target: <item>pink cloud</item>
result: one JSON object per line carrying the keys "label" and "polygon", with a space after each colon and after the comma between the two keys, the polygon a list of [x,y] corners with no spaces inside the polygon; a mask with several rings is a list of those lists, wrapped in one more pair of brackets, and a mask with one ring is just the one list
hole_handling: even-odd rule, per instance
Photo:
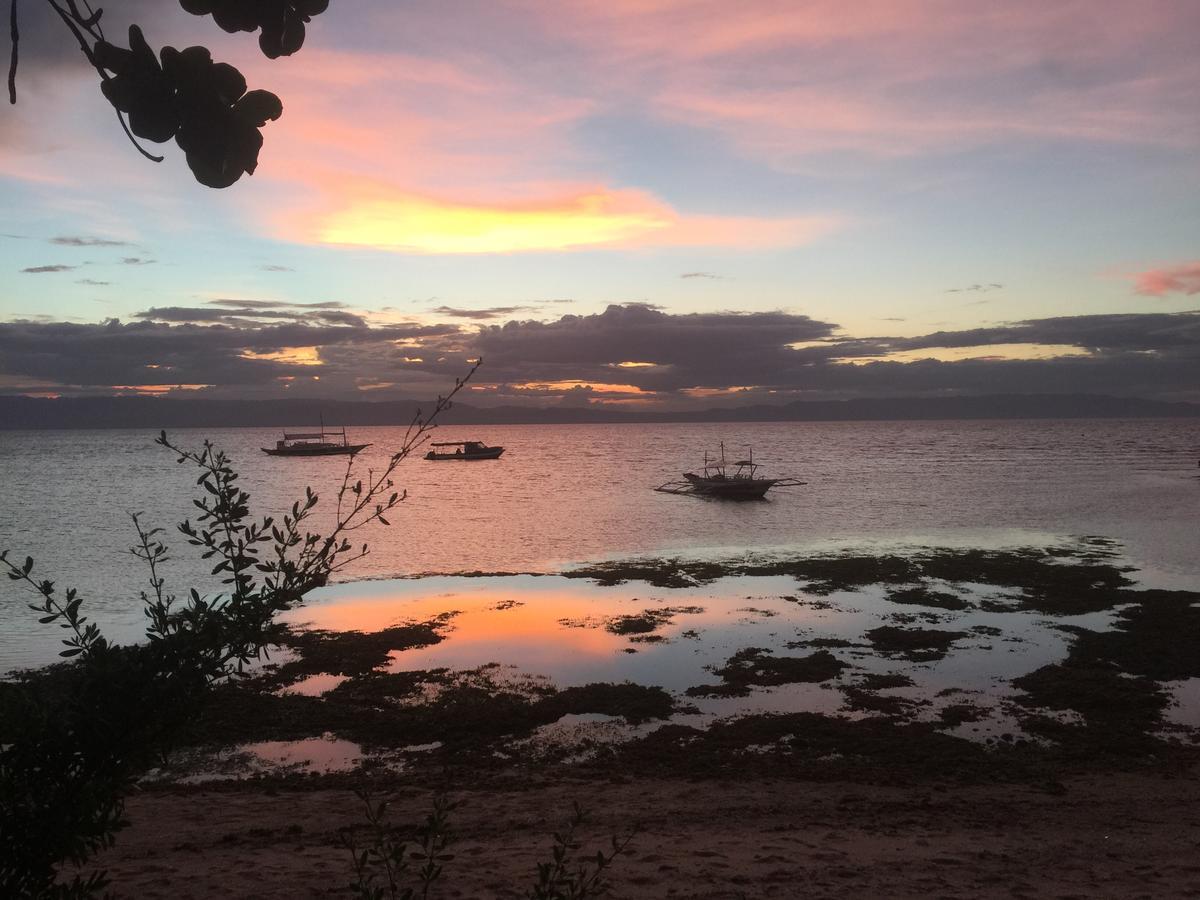
{"label": "pink cloud", "polygon": [[[598,247],[719,246],[738,248],[781,247],[807,243],[846,224],[843,218],[830,215],[757,216],[697,214],[678,211],[646,190],[614,185],[576,137],[576,130],[599,102],[549,83],[537,83],[481,58],[432,60],[403,53],[344,52],[305,47],[306,67],[288,73],[285,114],[272,128],[253,187],[238,194],[248,213],[273,236],[301,243],[368,247],[406,253],[515,253]],[[263,67],[248,78],[266,78],[271,68]]]}
{"label": "pink cloud", "polygon": [[1171,293],[1179,293],[1189,295],[1200,294],[1200,262],[1193,262],[1170,267],[1149,270],[1135,275],[1135,289],[1137,293],[1148,296],[1161,297]]}
{"label": "pink cloud", "polygon": [[[481,59],[454,61],[400,53],[377,53],[304,48],[305,67],[289,70],[285,81],[273,74],[285,102],[285,115],[272,126],[263,175],[273,179],[303,181],[316,172],[388,178],[427,190],[475,184],[512,183],[571,164],[576,159],[569,132],[590,110],[589,100],[528,84],[502,67]],[[266,83],[273,73],[270,63],[255,62],[255,78]]]}
{"label": "pink cloud", "polygon": [[[1185,113],[1200,107],[1200,59],[1192,45],[1200,27],[1200,5],[1191,0],[1098,4],[1093,0],[1010,0],[995,4],[940,0],[747,0],[734,4],[712,0],[512,0],[506,3],[465,3],[457,13],[442,3],[366,3],[352,15],[323,15],[301,54],[273,62],[262,59],[254,41],[237,35],[216,44],[210,22],[178,15],[158,31],[181,45],[193,38],[213,42],[218,57],[239,65],[251,85],[279,91],[285,115],[267,128],[258,174],[238,185],[231,202],[274,235],[313,241],[331,217],[363,213],[362,184],[375,186],[394,212],[420,208],[425,220],[470,215],[493,221],[520,207],[560,210],[594,201],[608,211],[590,246],[692,244],[756,247],[806,241],[838,224],[834,217],[805,215],[802,205],[770,217],[749,215],[722,191],[718,216],[678,209],[652,192],[654,173],[627,163],[644,155],[646,135],[684,126],[688,140],[704,131],[739,155],[785,171],[838,168],[987,147],[1053,141],[1137,143],[1200,150],[1200,118]],[[29,181],[98,170],[145,206],[158,202],[183,223],[190,194],[161,188],[182,164],[174,150],[159,171],[134,156],[96,98],[95,79],[84,71],[77,104],[22,104],[12,125],[0,121],[0,140],[33,123],[44,145],[52,134],[62,147],[39,146],[0,162],[0,176]],[[106,137],[104,159],[93,155],[94,142],[74,139],[85,129]],[[621,222],[631,211],[656,223],[633,233]]]}
{"label": "pink cloud", "polygon": [[833,0],[785,3],[747,1],[733,5],[705,0],[600,0],[564,6],[541,6],[548,28],[576,45],[579,64],[623,99],[635,96],[660,119],[715,131],[745,155],[785,170],[801,169],[811,157],[849,152],[873,159],[964,150],[1001,142],[1062,140],[1156,144],[1183,149],[1200,146],[1200,120],[1179,116],[1179,111],[1200,106],[1200,61],[1184,36],[1200,31],[1200,7],[1183,0],[1160,0],[1134,6],[1107,5],[1101,14],[1088,0],[1047,3],[1017,0],[999,4],[968,4],[950,0],[866,0],[850,5]]}

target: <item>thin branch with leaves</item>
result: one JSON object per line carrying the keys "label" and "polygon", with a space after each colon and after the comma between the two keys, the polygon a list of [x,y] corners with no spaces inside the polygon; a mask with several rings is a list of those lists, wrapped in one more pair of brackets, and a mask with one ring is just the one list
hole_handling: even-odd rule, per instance
{"label": "thin branch with leaves", "polygon": [[212,564],[226,590],[208,597],[192,587],[181,601],[168,590],[161,568],[169,553],[160,528],[144,526],[140,514],[131,514],[137,540],[130,552],[149,567],[149,588],[140,594],[148,621],[145,644],[113,646],[83,611],[83,596],[73,587],[61,595],[53,580],[37,577],[31,556],[18,563],[8,550],[0,552],[0,571],[38,597],[28,604],[44,625],[56,624],[68,632],[59,655],[70,662],[6,692],[8,707],[0,740],[0,806],[6,813],[0,832],[0,896],[77,896],[55,892],[63,885],[75,885],[83,897],[103,882],[103,878],[60,879],[59,868],[65,863],[83,864],[95,851],[110,845],[124,822],[124,798],[140,775],[159,762],[184,726],[195,717],[216,683],[242,672],[251,661],[260,658],[280,634],[276,616],[300,601],[307,592],[367,553],[366,544],[354,548],[346,535],[376,521],[387,525],[386,514],[405,498],[392,484],[396,468],[426,441],[441,415],[477,369],[478,362],[447,396],[439,398],[429,416],[416,415],[382,470],[358,481],[348,466],[338,492],[343,499],[328,535],[307,529],[319,497],[310,487],[278,524],[273,517],[251,518],[250,498],[226,454],[207,442],[197,451],[181,448],[162,433],[157,442],[199,469],[196,522],[181,522],[179,530]]}
{"label": "thin branch with leaves", "polygon": [[[442,794],[434,798],[432,810],[417,833],[417,842],[413,850],[408,843],[396,841],[397,829],[385,819],[389,804],[386,799],[376,802],[368,791],[356,790],[355,795],[364,803],[370,839],[361,847],[352,828],[341,833],[342,844],[351,854],[355,877],[349,888],[362,900],[427,900],[432,886],[442,875],[444,863],[454,859],[454,854],[446,852],[454,838],[448,827],[449,814],[458,806]],[[410,862],[422,863],[415,874],[415,884],[405,884],[414,880],[409,874]]]}
{"label": "thin branch with leaves", "polygon": [[580,858],[575,855],[583,846],[575,837],[576,832],[586,819],[586,814],[579,802],[574,802],[572,816],[565,830],[555,833],[551,860],[538,864],[538,878],[533,888],[526,896],[528,900],[584,900],[595,897],[605,887],[604,874],[618,856],[626,851],[637,832],[636,828],[622,840],[613,835],[609,853],[597,849],[594,856]]}

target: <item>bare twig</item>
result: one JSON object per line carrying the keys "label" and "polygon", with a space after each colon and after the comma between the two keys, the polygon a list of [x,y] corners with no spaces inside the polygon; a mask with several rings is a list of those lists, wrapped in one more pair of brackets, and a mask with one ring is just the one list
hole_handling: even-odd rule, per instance
{"label": "bare twig", "polygon": [[60,17],[75,37],[82,51],[90,64],[97,69],[103,79],[107,80],[108,76],[96,62],[94,53],[87,39],[81,31],[82,24],[75,21],[69,11],[62,8],[53,0],[47,0],[48,4]]}
{"label": "bare twig", "polygon": [[[103,67],[97,63],[93,44],[104,39],[103,31],[99,23],[103,10],[93,11],[89,3],[84,2],[89,14],[85,15],[80,11],[76,0],[64,0],[68,5],[65,9],[54,0],[45,0],[57,14],[72,33],[88,61],[96,70],[102,81],[109,81],[110,77]],[[164,157],[153,154],[143,147],[131,131],[124,115],[113,106],[125,134],[136,150],[145,158],[154,162],[162,162]],[[10,101],[15,103],[15,85],[12,80],[15,76],[10,70]],[[14,13],[13,20],[15,29],[15,10],[16,0],[12,0]]]}
{"label": "bare twig", "polygon": [[18,65],[19,51],[18,4],[18,0],[10,0],[10,32],[11,40],[10,63],[8,75],[8,87],[10,104],[16,104],[17,100],[16,89],[16,76]]}
{"label": "bare twig", "polygon": [[127,123],[124,115],[114,107],[114,110],[123,130],[131,143],[140,154],[147,159],[154,162],[162,162],[164,158],[163,156],[152,154],[139,144],[136,138],[132,133]]}

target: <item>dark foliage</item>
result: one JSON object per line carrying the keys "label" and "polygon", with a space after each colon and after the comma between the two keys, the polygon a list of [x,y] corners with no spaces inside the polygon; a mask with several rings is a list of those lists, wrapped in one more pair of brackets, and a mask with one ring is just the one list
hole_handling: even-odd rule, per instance
{"label": "dark foliage", "polygon": [[[352,854],[355,878],[348,887],[362,900],[427,900],[432,886],[441,876],[444,863],[455,859],[454,854],[446,852],[455,839],[449,828],[449,814],[458,806],[443,796],[435,797],[433,810],[409,841],[402,840],[402,831],[386,819],[388,800],[375,802],[368,792],[355,791],[366,807],[367,827],[344,830],[341,835],[342,843]],[[604,874],[616,858],[627,850],[638,829],[634,829],[623,840],[611,836],[609,851],[597,850],[594,854],[581,854],[582,845],[576,838],[576,832],[586,819],[585,811],[575,802],[572,816],[564,830],[555,833],[550,860],[537,864],[537,878],[532,889],[523,894],[529,900],[586,900],[597,896],[605,890]],[[361,841],[358,833],[366,830],[366,841]],[[421,864],[412,872],[412,863]]]}
{"label": "dark foliage", "polygon": [[[357,791],[364,804],[369,828],[369,840],[361,847],[353,830],[347,830],[341,834],[343,845],[351,852],[356,879],[348,886],[360,900],[427,900],[432,885],[441,875],[444,863],[453,859],[454,855],[446,852],[453,839],[448,830],[448,816],[455,806],[444,797],[435,798],[433,809],[418,832],[415,847],[397,840],[396,830],[385,818],[389,803],[385,800],[376,803],[367,792]],[[413,878],[409,874],[410,863],[421,863]],[[410,879],[416,883],[405,886]]]}
{"label": "dark foliage", "polygon": [[612,835],[610,851],[597,850],[593,856],[581,856],[577,854],[582,847],[574,835],[586,818],[584,810],[576,802],[573,815],[565,831],[555,833],[551,861],[538,863],[538,877],[533,890],[526,895],[529,900],[582,900],[595,896],[604,889],[604,872],[620,854],[626,851],[637,830],[622,840]]}
{"label": "dark foliage", "polygon": [[252,32],[261,29],[259,43],[263,54],[272,59],[295,53],[303,44],[306,32],[305,26],[312,16],[320,14],[328,8],[328,0],[180,0],[180,4],[185,11],[198,16],[211,15],[218,26],[227,32]]}
{"label": "dark foliage", "polygon": [[72,588],[61,594],[52,580],[35,577],[32,557],[19,564],[0,552],[0,566],[14,582],[22,583],[39,598],[29,605],[46,625],[56,624],[67,632],[61,656],[68,660],[49,676],[6,685],[0,697],[5,715],[0,729],[0,897],[85,896],[104,887],[102,874],[64,882],[58,869],[65,863],[81,864],[96,851],[110,845],[123,823],[123,799],[140,775],[162,758],[186,723],[197,717],[214,686],[241,675],[279,636],[274,616],[299,602],[304,594],[368,551],[351,543],[348,534],[375,521],[387,524],[385,514],[404,499],[393,487],[392,476],[398,464],[423,442],[438,414],[450,404],[441,398],[429,419],[416,418],[382,471],[356,481],[349,461],[336,496],[336,523],[327,536],[305,530],[319,497],[310,489],[281,517],[252,518],[249,497],[226,455],[206,442],[200,451],[181,449],[162,434],[157,443],[177,454],[178,463],[197,467],[202,497],[194,501],[199,517],[180,524],[179,531],[221,577],[226,592],[207,598],[192,589],[182,601],[168,591],[158,568],[169,557],[158,528],[146,528],[132,515],[139,542],[131,551],[149,567],[149,590],[141,593],[148,622],[145,645],[113,647],[82,611],[83,598]]}
{"label": "dark foliage", "polygon": [[215,189],[230,186],[243,175],[254,173],[263,141],[259,128],[282,115],[283,107],[277,95],[261,90],[248,91],[245,79],[237,69],[228,64],[214,63],[207,48],[196,46],[180,51],[168,46],[160,50],[161,65],[136,25],[130,27],[128,51],[101,40],[94,49],[96,65],[115,74],[101,83],[102,92],[118,111],[127,114],[130,128],[137,137],[161,143],[174,138],[185,154],[190,168],[199,182]]}
{"label": "dark foliage", "polygon": [[[138,145],[138,138],[161,144],[175,138],[197,180],[208,187],[225,188],[255,171],[263,141],[260,129],[282,115],[283,105],[277,95],[264,90],[248,90],[244,76],[232,65],[214,62],[207,47],[195,46],[180,50],[166,45],[156,55],[137,24],[130,25],[128,49],[107,41],[101,24],[103,9],[93,9],[86,0],[44,0],[52,12],[60,18],[100,77],[102,93],[115,109],[127,135],[141,153],[152,161],[162,161]],[[269,59],[298,52],[304,41],[308,21],[328,8],[328,0],[183,0],[180,6],[194,15],[209,15],[225,31],[261,31],[259,45]],[[8,81],[10,102],[15,103],[19,40],[16,0],[12,1],[10,19],[11,55]]]}

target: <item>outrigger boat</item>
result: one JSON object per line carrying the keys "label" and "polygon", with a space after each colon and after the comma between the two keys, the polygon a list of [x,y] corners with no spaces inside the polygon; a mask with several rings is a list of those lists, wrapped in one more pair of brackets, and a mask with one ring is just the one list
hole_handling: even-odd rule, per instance
{"label": "outrigger boat", "polygon": [[[793,477],[771,478],[760,477],[756,474],[760,466],[754,463],[752,449],[746,459],[727,464],[722,442],[719,456],[711,458],[706,450],[702,474],[684,473],[684,480],[668,482],[654,489],[660,492],[675,494],[693,494],[723,499],[752,500],[764,499],[767,491],[774,487],[799,486],[807,483]],[[729,464],[735,468],[732,474],[727,471]]]}
{"label": "outrigger boat", "polygon": [[[325,430],[322,419],[320,431],[303,433],[283,433],[283,438],[277,441],[274,448],[261,448],[263,452],[273,456],[302,456],[355,455],[371,444],[350,444],[344,428],[339,431]],[[335,440],[326,440],[327,436],[335,438],[340,436],[340,443]]]}
{"label": "outrigger boat", "polygon": [[434,448],[449,447],[458,448],[453,451],[439,451],[432,448],[425,456],[425,460],[450,460],[469,461],[495,459],[499,458],[504,451],[504,447],[490,447],[479,441],[462,441],[460,442],[433,442],[430,446]]}

